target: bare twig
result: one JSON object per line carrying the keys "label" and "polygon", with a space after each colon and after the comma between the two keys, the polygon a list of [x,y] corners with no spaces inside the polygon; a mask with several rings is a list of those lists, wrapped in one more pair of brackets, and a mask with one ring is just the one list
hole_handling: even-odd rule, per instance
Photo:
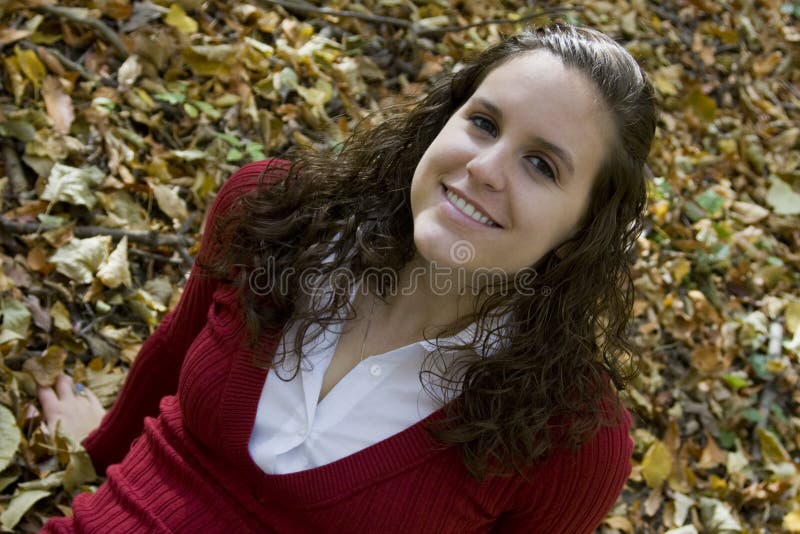
{"label": "bare twig", "polygon": [[164,263],[168,263],[178,265],[182,265],[185,263],[185,259],[177,259],[145,251],[134,248],[130,248],[127,252],[131,255],[137,256],[158,262]]}
{"label": "bare twig", "polygon": [[412,33],[418,36],[433,36],[445,33],[454,32],[481,26],[496,24],[517,23],[544,15],[572,11],[580,11],[583,7],[558,7],[542,9],[536,12],[513,19],[509,18],[497,19],[489,19],[463,25],[434,28],[427,27],[419,23],[398,18],[351,11],[345,11],[311,5],[306,3],[302,4],[286,0],[257,0],[257,3],[264,5],[271,4],[278,5],[292,11],[358,19],[370,22],[395,26],[409,29]]}
{"label": "bare twig", "polygon": [[56,6],[38,6],[40,10],[50,14],[92,27],[120,53],[123,58],[128,58],[128,52],[125,46],[117,34],[109,27],[99,19],[82,16],[82,9]]}
{"label": "bare twig", "polygon": [[412,22],[403,19],[392,17],[382,16],[352,11],[342,11],[324,7],[320,7],[283,0],[257,0],[257,3],[264,5],[274,4],[293,11],[298,11],[304,13],[310,13],[351,18],[377,23],[382,23],[400,27],[411,28]]}
{"label": "bare twig", "polygon": [[583,6],[576,6],[574,7],[557,7],[541,9],[535,13],[528,14],[514,19],[509,18],[495,19],[488,19],[464,25],[450,26],[439,28],[428,28],[422,27],[416,31],[417,35],[424,36],[433,36],[445,33],[450,33],[487,25],[513,23],[518,23],[545,15],[567,12],[568,11],[579,11],[583,10]]}
{"label": "bare twig", "polygon": [[[143,231],[127,230],[95,226],[77,226],[72,228],[75,237],[84,238],[100,235],[108,235],[117,240],[128,237],[129,241],[154,247],[164,246],[183,247],[193,244],[194,240],[188,236],[173,234],[164,234],[154,231]],[[35,222],[23,222],[13,221],[0,217],[0,228],[9,233],[18,234],[27,234],[54,229],[54,226],[48,226]]]}

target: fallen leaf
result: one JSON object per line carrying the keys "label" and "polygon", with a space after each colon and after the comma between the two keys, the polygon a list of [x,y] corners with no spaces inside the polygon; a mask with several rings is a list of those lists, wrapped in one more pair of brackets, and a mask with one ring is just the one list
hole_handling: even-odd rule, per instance
{"label": "fallen leaf", "polygon": [[0,313],[3,317],[2,326],[0,329],[0,345],[12,340],[22,340],[26,339],[31,319],[31,314],[27,307],[22,303],[11,298],[3,298],[0,302]]}
{"label": "fallen leaf", "polygon": [[89,208],[94,207],[96,200],[92,188],[101,184],[106,174],[93,165],[80,168],[70,167],[56,162],[49,175],[46,186],[40,198],[53,202],[61,201],[76,205],[83,205]]}
{"label": "fallen leaf", "polygon": [[16,455],[20,443],[22,439],[22,435],[17,424],[14,414],[6,407],[0,404],[0,472],[6,469]]}
{"label": "fallen leaf", "polygon": [[81,239],[75,238],[61,247],[48,260],[55,264],[57,271],[81,284],[88,284],[92,282],[94,274],[107,256],[111,241],[111,236],[96,236],[91,238]]}
{"label": "fallen leaf", "polygon": [[672,467],[672,457],[667,447],[660,441],[655,441],[647,450],[642,461],[642,474],[649,488],[656,488],[660,487],[670,474]]}
{"label": "fallen leaf", "polygon": [[57,301],[51,306],[50,311],[53,321],[53,325],[59,330],[64,331],[72,331],[72,324],[70,318],[69,312],[65,306],[61,301]]}
{"label": "fallen leaf", "polygon": [[704,525],[711,532],[718,534],[733,534],[742,532],[742,528],[739,522],[734,516],[729,506],[716,499],[705,497],[700,497],[700,503],[701,517]]}
{"label": "fallen leaf", "polygon": [[179,197],[175,189],[174,189],[151,180],[148,183],[152,190],[159,208],[166,214],[172,218],[176,219],[180,222],[185,221],[188,216],[188,211],[184,200]]}
{"label": "fallen leaf", "polygon": [[43,387],[50,387],[54,385],[57,377],[63,373],[64,369],[64,362],[67,357],[67,351],[61,347],[53,345],[47,348],[43,355],[36,357],[29,357],[23,364],[23,370],[32,374],[37,384]]}
{"label": "fallen leaf", "polygon": [[25,50],[15,45],[14,52],[20,68],[25,76],[37,87],[41,86],[46,74],[46,70],[37,55],[33,50]]}
{"label": "fallen leaf", "polygon": [[131,277],[128,261],[127,248],[128,243],[127,236],[124,236],[112,253],[107,257],[99,267],[96,274],[97,278],[105,285],[110,288],[115,288],[122,284],[129,288],[132,284]]}
{"label": "fallen leaf", "polygon": [[785,515],[783,519],[783,528],[790,532],[800,532],[800,509],[798,509]]}
{"label": "fallen leaf", "polygon": [[187,15],[183,8],[177,3],[171,4],[168,12],[164,20],[165,23],[175,28],[183,34],[189,34],[197,32],[198,28],[198,25],[196,21]]}
{"label": "fallen leaf", "polygon": [[13,530],[22,517],[35,503],[51,494],[49,491],[41,490],[30,490],[28,491],[21,491],[14,495],[7,507],[0,516],[0,525],[3,530]]}
{"label": "fallen leaf", "polygon": [[781,215],[795,215],[800,214],[800,194],[796,193],[787,183],[774,176],[770,176],[770,181],[771,185],[767,194],[767,201],[773,208],[774,213]]}
{"label": "fallen leaf", "polygon": [[53,121],[55,131],[62,134],[68,134],[72,123],[75,118],[73,105],[71,97],[65,92],[57,77],[53,76],[47,76],[44,81],[42,88],[42,94],[47,112],[50,117]]}

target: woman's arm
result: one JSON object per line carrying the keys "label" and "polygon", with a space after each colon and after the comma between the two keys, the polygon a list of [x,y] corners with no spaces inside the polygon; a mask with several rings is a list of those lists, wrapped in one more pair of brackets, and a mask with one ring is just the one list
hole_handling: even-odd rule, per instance
{"label": "woman's arm", "polygon": [[[142,432],[144,417],[158,415],[160,398],[176,393],[180,370],[186,351],[205,324],[207,312],[212,300],[212,295],[221,282],[209,276],[195,263],[176,308],[164,317],[160,325],[146,341],[132,364],[118,398],[103,419],[99,427],[82,442],[89,453],[98,472],[104,472],[109,465],[120,461],[127,452],[132,441]],[[233,174],[222,186],[209,212],[201,245],[200,257],[212,251],[212,230],[218,217],[232,207],[235,201],[256,188],[261,170],[279,160],[267,160],[246,165]]]}
{"label": "woman's arm", "polygon": [[518,509],[502,516],[492,532],[546,532],[552,534],[592,534],[616,502],[630,473],[633,444],[630,434],[630,414],[623,410],[621,415],[622,421],[618,426],[601,428],[594,437],[575,452],[560,452],[537,469],[529,487],[530,492],[521,492],[521,502]]}

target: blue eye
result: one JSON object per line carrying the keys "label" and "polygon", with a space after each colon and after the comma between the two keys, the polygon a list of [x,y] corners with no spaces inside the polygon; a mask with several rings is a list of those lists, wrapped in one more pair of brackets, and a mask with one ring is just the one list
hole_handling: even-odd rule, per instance
{"label": "blue eye", "polygon": [[493,137],[497,135],[497,129],[494,123],[489,119],[485,117],[479,115],[475,115],[469,119],[476,127],[486,132]]}
{"label": "blue eye", "polygon": [[532,163],[539,173],[543,174],[551,180],[555,181],[556,177],[556,173],[554,168],[548,161],[541,157],[537,156],[532,156],[528,158]]}

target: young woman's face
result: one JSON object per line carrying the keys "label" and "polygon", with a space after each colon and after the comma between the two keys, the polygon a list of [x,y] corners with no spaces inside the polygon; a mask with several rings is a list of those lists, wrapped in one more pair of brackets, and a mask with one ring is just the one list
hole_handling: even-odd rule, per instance
{"label": "young woman's face", "polygon": [[455,112],[425,152],[414,173],[410,198],[414,224],[414,238],[418,254],[440,266],[476,269],[501,269],[509,275],[533,265],[547,253],[569,239],[578,229],[578,222],[588,205],[591,186],[607,151],[613,134],[613,124],[591,81],[577,70],[566,67],[558,57],[547,51],[534,51],[511,59],[490,72],[469,100]]}

